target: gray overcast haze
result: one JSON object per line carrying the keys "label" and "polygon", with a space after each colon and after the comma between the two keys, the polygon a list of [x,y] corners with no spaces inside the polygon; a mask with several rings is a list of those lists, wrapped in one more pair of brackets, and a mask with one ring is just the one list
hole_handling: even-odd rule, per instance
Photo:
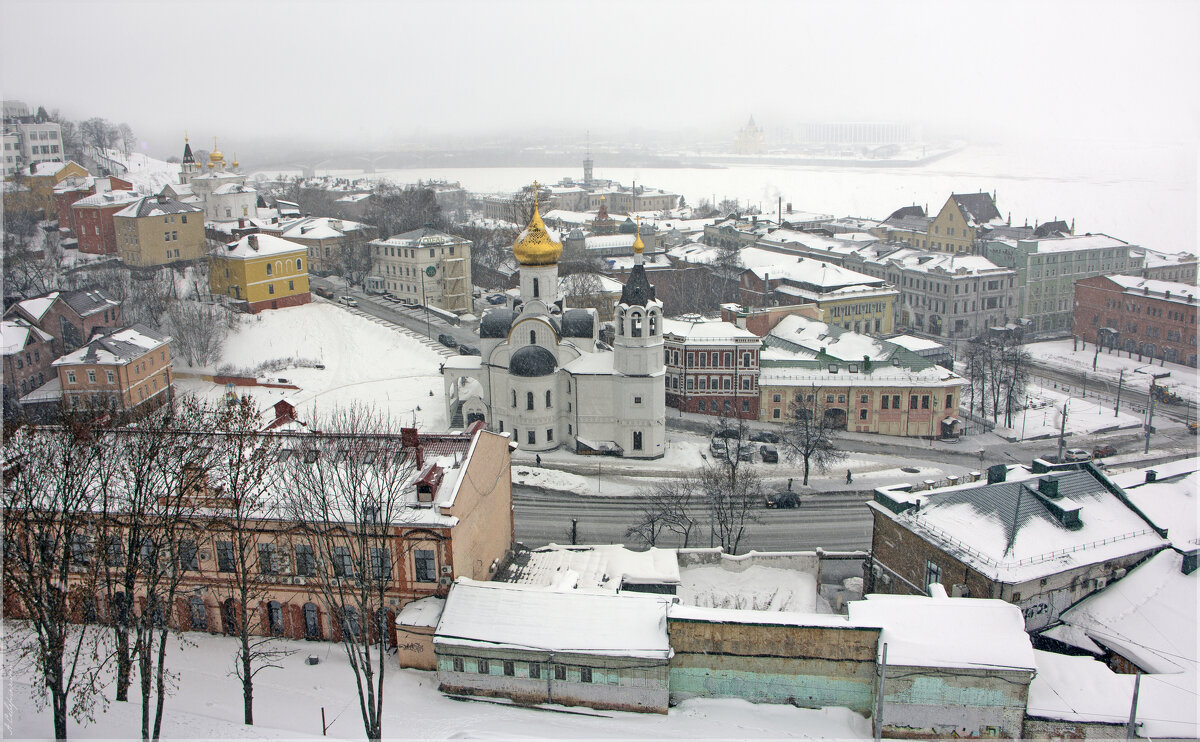
{"label": "gray overcast haze", "polygon": [[176,149],[184,129],[203,144],[209,136],[374,147],[422,139],[451,143],[477,134],[578,136],[586,129],[615,136],[635,131],[730,132],[752,114],[769,129],[808,120],[872,120],[917,123],[941,134],[968,139],[1003,136],[1194,142],[1199,126],[1200,4],[1193,2],[972,3],[556,2],[25,2],[2,0],[3,94],[79,119],[95,116],[128,122],[153,150]]}

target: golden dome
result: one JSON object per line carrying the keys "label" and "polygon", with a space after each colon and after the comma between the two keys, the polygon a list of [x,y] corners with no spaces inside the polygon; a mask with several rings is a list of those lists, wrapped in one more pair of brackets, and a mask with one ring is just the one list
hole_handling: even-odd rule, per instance
{"label": "golden dome", "polygon": [[214,138],[214,147],[209,155],[210,167],[212,167],[213,163],[224,162],[224,155],[217,149],[217,141],[215,136]]}
{"label": "golden dome", "polygon": [[640,216],[636,218],[635,239],[632,246],[633,251],[635,254],[639,254],[643,253],[645,247],[640,234]]}
{"label": "golden dome", "polygon": [[562,244],[553,239],[546,228],[538,210],[537,199],[537,182],[534,186],[535,201],[533,214],[527,227],[518,237],[513,246],[513,253],[519,263],[524,266],[538,266],[555,264],[562,253]]}
{"label": "golden dome", "polygon": [[234,153],[234,158],[231,164],[234,169],[238,168],[239,164],[236,153]]}

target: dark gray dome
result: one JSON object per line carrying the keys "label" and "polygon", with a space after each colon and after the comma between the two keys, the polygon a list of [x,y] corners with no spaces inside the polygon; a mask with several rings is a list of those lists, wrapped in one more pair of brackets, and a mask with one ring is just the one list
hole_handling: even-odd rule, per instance
{"label": "dark gray dome", "polygon": [[509,366],[510,375],[521,377],[539,377],[553,374],[557,368],[557,364],[554,354],[542,346],[529,345],[519,349],[510,357]]}
{"label": "dark gray dome", "polygon": [[506,338],[517,315],[516,311],[506,308],[498,307],[490,309],[484,314],[480,324],[480,338]]}
{"label": "dark gray dome", "polygon": [[592,313],[585,309],[576,308],[566,310],[562,316],[562,333],[564,337],[583,338],[591,338],[593,333],[594,318]]}

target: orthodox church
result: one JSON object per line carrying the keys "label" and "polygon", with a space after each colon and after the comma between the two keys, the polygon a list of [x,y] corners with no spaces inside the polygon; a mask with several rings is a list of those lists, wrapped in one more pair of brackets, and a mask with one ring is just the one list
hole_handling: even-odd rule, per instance
{"label": "orthodox church", "polygon": [[206,221],[234,221],[240,218],[257,216],[257,192],[246,184],[246,175],[238,172],[239,164],[235,155],[232,163],[227,163],[214,138],[214,146],[208,157],[207,172],[203,164],[196,161],[188,139],[185,135],[185,146],[181,162],[180,185],[164,187],[164,193],[186,203],[193,203],[204,208]]}
{"label": "orthodox church", "polygon": [[558,261],[563,247],[547,229],[535,204],[533,216],[512,247],[520,269],[520,295],[512,307],[492,307],[482,317],[480,327],[481,355],[449,358],[443,368],[448,414],[452,428],[482,419],[492,431],[509,433],[522,450],[542,452],[564,447],[580,453],[616,455],[633,458],[660,458],[665,452],[665,387],[662,302],[656,299],[642,262],[643,244],[639,236],[632,246],[635,263],[614,313],[613,346],[600,342],[597,314],[594,309],[568,308],[559,293]]}

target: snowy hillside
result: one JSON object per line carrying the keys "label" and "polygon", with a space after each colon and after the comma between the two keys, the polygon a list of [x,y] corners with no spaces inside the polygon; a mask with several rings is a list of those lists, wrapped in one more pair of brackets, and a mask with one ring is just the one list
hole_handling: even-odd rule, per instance
{"label": "snowy hillside", "polygon": [[181,168],[179,163],[169,163],[138,152],[126,153],[120,150],[93,148],[90,154],[96,162],[110,171],[112,175],[130,181],[137,192],[145,194],[157,193],[166,185],[179,183]]}

